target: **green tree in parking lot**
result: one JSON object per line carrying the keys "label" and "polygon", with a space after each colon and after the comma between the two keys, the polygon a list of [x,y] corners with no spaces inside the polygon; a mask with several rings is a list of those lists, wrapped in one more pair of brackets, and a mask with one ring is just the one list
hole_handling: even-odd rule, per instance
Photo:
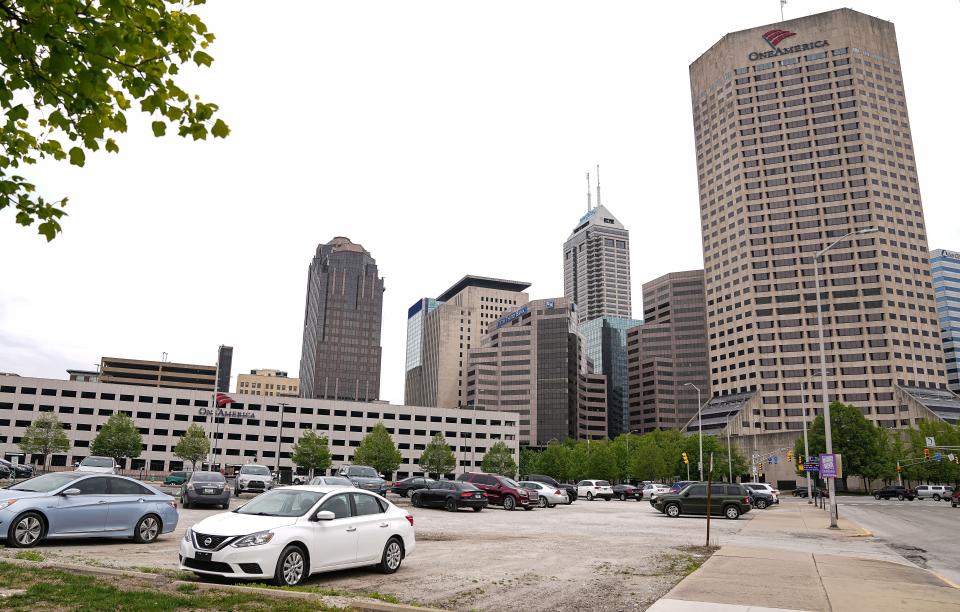
{"label": "green tree in parking lot", "polygon": [[455,456],[442,433],[437,432],[431,441],[425,448],[422,453],[419,461],[419,465],[424,472],[429,475],[436,474],[439,479],[454,470],[456,463]]}
{"label": "green tree in parking lot", "polygon": [[134,458],[139,457],[142,451],[142,438],[132,419],[124,413],[117,412],[111,415],[92,442],[90,448],[93,455],[113,458],[119,463],[123,463],[124,458]]}
{"label": "green tree in parking lot", "polygon": [[528,447],[521,447],[519,458],[519,472],[522,477],[531,474],[538,474],[542,473],[539,462],[542,452],[533,449]]}
{"label": "green tree in parking lot", "polygon": [[617,480],[618,468],[616,455],[610,444],[604,441],[594,441],[590,443],[588,453],[588,470],[591,478],[613,481]]}
{"label": "green tree in parking lot", "polygon": [[[878,466],[882,464],[879,429],[869,421],[857,407],[836,401],[830,404],[833,451],[842,455],[843,489],[846,490],[846,477],[852,475],[867,479],[879,476]],[[808,440],[811,457],[816,457],[825,451],[824,419],[821,414],[814,419],[808,432]],[[799,440],[802,449],[802,436]]]}
{"label": "green tree in parking lot", "polygon": [[482,461],[482,468],[484,472],[502,475],[512,478],[516,476],[517,466],[512,452],[503,441],[498,441],[491,446],[487,451]]}
{"label": "green tree in parking lot", "polygon": [[402,457],[385,426],[382,422],[378,422],[373,428],[363,439],[354,454],[353,462],[358,465],[364,465],[372,467],[380,473],[386,474],[394,472],[402,462]]}
{"label": "green tree in parking lot", "polygon": [[196,470],[196,463],[206,457],[210,450],[210,442],[206,434],[200,425],[194,423],[189,426],[184,435],[173,449],[174,455],[186,461],[190,461],[192,468]]}
{"label": "green tree in parking lot", "polygon": [[551,441],[543,451],[537,456],[537,468],[535,472],[531,469],[532,473],[538,473],[550,476],[560,481],[566,480],[569,476],[568,461],[568,448],[556,441]]}
{"label": "green tree in parking lot", "polygon": [[22,451],[28,456],[35,454],[43,454],[43,466],[47,466],[47,459],[50,454],[66,452],[70,447],[70,442],[63,430],[60,422],[53,414],[43,413],[26,428],[19,444]]}
{"label": "green tree in parking lot", "polygon": [[325,471],[331,466],[331,455],[327,437],[323,435],[318,436],[313,430],[306,430],[293,446],[291,458],[296,465],[309,471],[311,479],[314,475],[315,470]]}

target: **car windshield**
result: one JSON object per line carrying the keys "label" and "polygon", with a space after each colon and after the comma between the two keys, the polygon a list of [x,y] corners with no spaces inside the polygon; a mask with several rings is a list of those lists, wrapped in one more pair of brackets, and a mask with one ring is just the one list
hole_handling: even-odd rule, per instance
{"label": "car windshield", "polygon": [[378,473],[374,469],[370,467],[360,466],[353,466],[348,468],[348,475],[350,476],[372,478],[379,478]]}
{"label": "car windshield", "polygon": [[246,475],[265,476],[269,476],[270,472],[268,468],[264,466],[242,466],[240,473]]}
{"label": "car windshield", "polygon": [[609,481],[601,480],[600,481],[596,481],[596,486],[604,486],[609,487],[610,485]]}
{"label": "car windshield", "polygon": [[310,481],[311,485],[345,486],[352,486],[352,483],[347,478],[339,477],[316,477]]}
{"label": "car windshield", "polygon": [[521,488],[519,484],[511,479],[505,477],[501,477],[500,479],[502,483],[503,484],[509,487],[516,488]]}
{"label": "car windshield", "polygon": [[9,490],[14,490],[30,492],[50,492],[56,490],[72,481],[85,476],[83,473],[78,474],[70,472],[55,473],[47,474],[26,480],[15,485],[8,487]]}
{"label": "car windshield", "polygon": [[217,472],[195,472],[191,479],[194,482],[198,482],[221,483],[225,482],[224,476]]}
{"label": "car windshield", "polygon": [[303,515],[308,511],[323,497],[324,493],[292,489],[280,489],[263,493],[234,512],[241,514],[287,517],[298,517]]}
{"label": "car windshield", "polygon": [[110,468],[114,467],[114,462],[111,458],[97,457],[88,457],[83,460],[80,465],[86,467]]}

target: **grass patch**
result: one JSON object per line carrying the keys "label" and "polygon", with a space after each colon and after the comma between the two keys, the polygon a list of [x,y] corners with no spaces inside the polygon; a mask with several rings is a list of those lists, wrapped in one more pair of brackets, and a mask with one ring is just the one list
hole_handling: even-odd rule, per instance
{"label": "grass patch", "polygon": [[176,590],[179,592],[186,593],[195,592],[198,588],[197,584],[191,583],[186,583],[177,585]]}
{"label": "grass patch", "polygon": [[388,603],[412,605],[404,601],[393,595],[376,592],[358,591],[351,591],[325,587],[305,585],[295,586],[279,586],[263,583],[253,583],[246,586],[271,589],[303,592],[327,596],[361,597],[373,599]]}
{"label": "grass patch", "polygon": [[40,552],[28,550],[24,550],[16,553],[14,558],[19,559],[32,561],[37,562],[41,562],[46,558]]}
{"label": "grass patch", "polygon": [[129,569],[140,572],[165,576],[175,580],[188,581],[196,581],[197,577],[191,572],[183,571],[174,569],[145,566],[135,566]]}
{"label": "grass patch", "polygon": [[698,569],[719,547],[715,546],[683,546],[677,548],[678,553],[664,553],[659,557],[663,564],[659,573],[662,575],[679,575],[683,577],[688,576]]}
{"label": "grass patch", "polygon": [[21,567],[6,563],[0,563],[0,583],[9,588],[26,588],[26,593],[5,598],[3,604],[4,609],[20,612],[32,612],[36,610],[67,610],[81,612],[91,612],[103,610],[169,612],[184,609],[217,610],[252,610],[276,612],[299,612],[305,610],[337,611],[342,609],[325,606],[318,602],[267,600],[260,596],[213,590],[199,592],[179,590],[172,592],[140,584],[134,579],[125,582],[121,579],[104,580],[51,569],[37,568],[25,573]]}

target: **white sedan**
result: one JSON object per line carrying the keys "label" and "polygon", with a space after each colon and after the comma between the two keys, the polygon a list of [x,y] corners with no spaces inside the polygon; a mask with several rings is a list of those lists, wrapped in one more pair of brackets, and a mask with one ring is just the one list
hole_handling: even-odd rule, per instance
{"label": "white sedan", "polygon": [[548,507],[552,508],[558,504],[567,504],[571,503],[569,498],[563,489],[552,487],[544,483],[531,481],[522,481],[517,484],[526,489],[538,491],[539,496],[538,507],[543,508]]}
{"label": "white sedan", "polygon": [[180,569],[203,575],[242,579],[269,579],[279,586],[295,586],[313,573],[375,565],[384,573],[392,573],[398,570],[404,558],[413,552],[416,544],[412,516],[381,497],[355,488],[310,486],[294,486],[275,489],[265,492],[234,511],[213,515],[187,529],[180,546]]}
{"label": "white sedan", "polygon": [[653,495],[657,495],[669,492],[670,491],[670,487],[666,485],[657,483],[648,483],[643,485],[642,492],[642,499],[650,499]]}

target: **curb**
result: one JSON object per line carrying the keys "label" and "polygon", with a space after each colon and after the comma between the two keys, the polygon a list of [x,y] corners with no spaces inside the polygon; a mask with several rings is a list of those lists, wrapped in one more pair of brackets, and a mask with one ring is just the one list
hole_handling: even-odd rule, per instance
{"label": "curb", "polygon": [[351,594],[335,595],[326,595],[309,592],[246,586],[235,584],[223,584],[171,579],[168,575],[115,568],[111,568],[47,561],[37,562],[13,558],[4,558],[0,557],[0,561],[25,568],[37,568],[52,569],[90,576],[119,576],[135,578],[160,585],[172,585],[188,584],[196,586],[198,590],[218,590],[279,598],[309,600],[332,604],[332,600],[338,600],[338,606],[343,602],[352,610],[375,612],[442,612],[433,608],[390,603]]}

